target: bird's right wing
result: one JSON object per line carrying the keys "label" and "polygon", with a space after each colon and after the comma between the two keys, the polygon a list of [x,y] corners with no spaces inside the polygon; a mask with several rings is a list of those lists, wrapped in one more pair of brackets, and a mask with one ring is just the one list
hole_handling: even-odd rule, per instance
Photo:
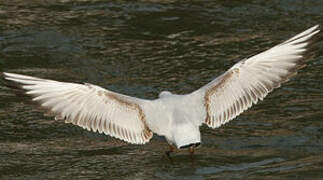
{"label": "bird's right wing", "polygon": [[275,88],[277,88],[284,82],[297,73],[297,70],[305,66],[304,55],[307,50],[307,47],[312,37],[320,31],[318,25],[317,25],[268,50],[237,63],[222,75],[203,87],[192,93],[203,99],[206,116],[203,120],[209,127],[216,128],[228,122],[250,107],[258,102],[258,100],[262,100],[265,96]]}
{"label": "bird's right wing", "polygon": [[27,94],[32,96],[34,101],[47,110],[57,119],[64,119],[66,123],[71,123],[83,127],[84,129],[102,132],[130,143],[143,144],[149,141],[153,134],[146,124],[146,117],[141,105],[150,101],[119,94],[91,84],[82,84],[61,82],[22,75],[11,73],[3,73],[5,78],[6,79],[21,84],[21,88],[25,90]]}

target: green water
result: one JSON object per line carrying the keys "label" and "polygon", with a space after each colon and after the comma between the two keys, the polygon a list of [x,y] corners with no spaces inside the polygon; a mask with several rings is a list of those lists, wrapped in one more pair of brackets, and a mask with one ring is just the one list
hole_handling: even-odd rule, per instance
{"label": "green water", "polygon": [[[92,83],[128,95],[150,99],[156,98],[160,91],[167,90],[176,93],[188,93],[198,88],[211,80],[233,65],[237,61],[260,52],[312,26],[323,22],[323,2],[319,0],[295,0],[195,1],[158,0],[138,1],[118,1],[62,0],[58,1],[29,0],[0,1],[0,70],[31,75],[63,81]],[[163,137],[156,136],[145,146],[130,145],[110,137],[86,131],[81,128],[55,121],[50,117],[45,117],[30,105],[22,103],[29,99],[22,97],[18,97],[0,81],[0,179],[232,179],[236,178],[253,179],[323,179],[323,44],[318,42],[314,56],[295,78],[270,94],[267,98],[231,122],[218,129],[201,128],[202,135],[202,147],[197,150],[194,159],[190,159],[188,152],[183,151],[173,154],[173,164],[163,155],[168,147]]]}

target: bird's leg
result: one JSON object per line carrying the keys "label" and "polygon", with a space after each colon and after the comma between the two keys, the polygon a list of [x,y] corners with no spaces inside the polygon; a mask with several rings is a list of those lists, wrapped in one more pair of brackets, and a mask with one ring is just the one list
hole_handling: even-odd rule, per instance
{"label": "bird's leg", "polygon": [[171,162],[169,163],[173,163],[173,161],[170,155],[171,152],[174,152],[175,148],[174,146],[170,145],[169,146],[169,150],[165,152],[167,159]]}
{"label": "bird's leg", "polygon": [[191,146],[189,147],[189,151],[191,158],[192,160],[193,158],[194,152],[195,148],[194,150],[195,146],[194,144],[193,146]]}
{"label": "bird's leg", "polygon": [[168,158],[170,158],[170,154],[172,151],[173,153],[175,149],[174,146],[170,145],[169,146],[169,150],[164,153],[166,154]]}

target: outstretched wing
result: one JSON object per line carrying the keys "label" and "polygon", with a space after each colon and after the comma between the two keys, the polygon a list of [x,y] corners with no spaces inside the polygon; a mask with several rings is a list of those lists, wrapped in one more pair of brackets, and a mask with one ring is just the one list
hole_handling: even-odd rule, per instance
{"label": "outstretched wing", "polygon": [[311,38],[319,32],[319,26],[317,25],[268,50],[237,63],[226,72],[208,84],[193,93],[197,94],[201,94],[200,98],[204,98],[204,104],[206,111],[206,117],[204,121],[209,127],[216,128],[228,122],[253,105],[257,103],[259,99],[262,100],[270,92],[275,88],[278,88],[282,83],[287,81],[291,77],[295,75],[300,68],[304,67],[304,54]]}
{"label": "outstretched wing", "polygon": [[140,104],[147,101],[115,93],[94,85],[88,84],[67,83],[43,79],[22,75],[10,73],[3,73],[6,79],[22,84],[22,89],[26,90],[26,94],[30,95],[34,98],[32,100],[37,102],[55,116],[55,119],[64,119],[66,123],[71,123],[82,127],[88,130],[97,131],[123,140],[130,143],[143,144],[149,141],[153,134],[146,124],[146,118]]}

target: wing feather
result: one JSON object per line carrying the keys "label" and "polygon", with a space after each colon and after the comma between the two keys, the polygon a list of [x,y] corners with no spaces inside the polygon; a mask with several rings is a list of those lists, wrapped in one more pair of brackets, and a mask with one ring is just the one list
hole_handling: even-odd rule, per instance
{"label": "wing feather", "polygon": [[3,73],[6,79],[22,84],[21,88],[26,90],[26,94],[33,96],[33,101],[38,102],[41,106],[49,111],[49,114],[53,114],[56,119],[64,119],[66,123],[71,123],[92,131],[106,134],[123,140],[130,143],[143,144],[149,141],[153,134],[146,124],[146,118],[140,104],[147,101],[115,93],[91,84],[86,84],[66,83],[11,73]]}
{"label": "wing feather", "polygon": [[320,31],[318,25],[317,25],[268,50],[247,59],[242,60],[236,64],[221,76],[215,79],[208,84],[191,94],[201,94],[204,99],[204,104],[206,111],[206,118],[203,122],[213,128],[219,127],[233,119],[247,109],[258,102],[258,100],[263,100],[264,97],[274,89],[280,87],[281,83],[288,81],[293,76],[297,74],[297,70],[305,66],[304,58],[304,54],[311,38]]}

